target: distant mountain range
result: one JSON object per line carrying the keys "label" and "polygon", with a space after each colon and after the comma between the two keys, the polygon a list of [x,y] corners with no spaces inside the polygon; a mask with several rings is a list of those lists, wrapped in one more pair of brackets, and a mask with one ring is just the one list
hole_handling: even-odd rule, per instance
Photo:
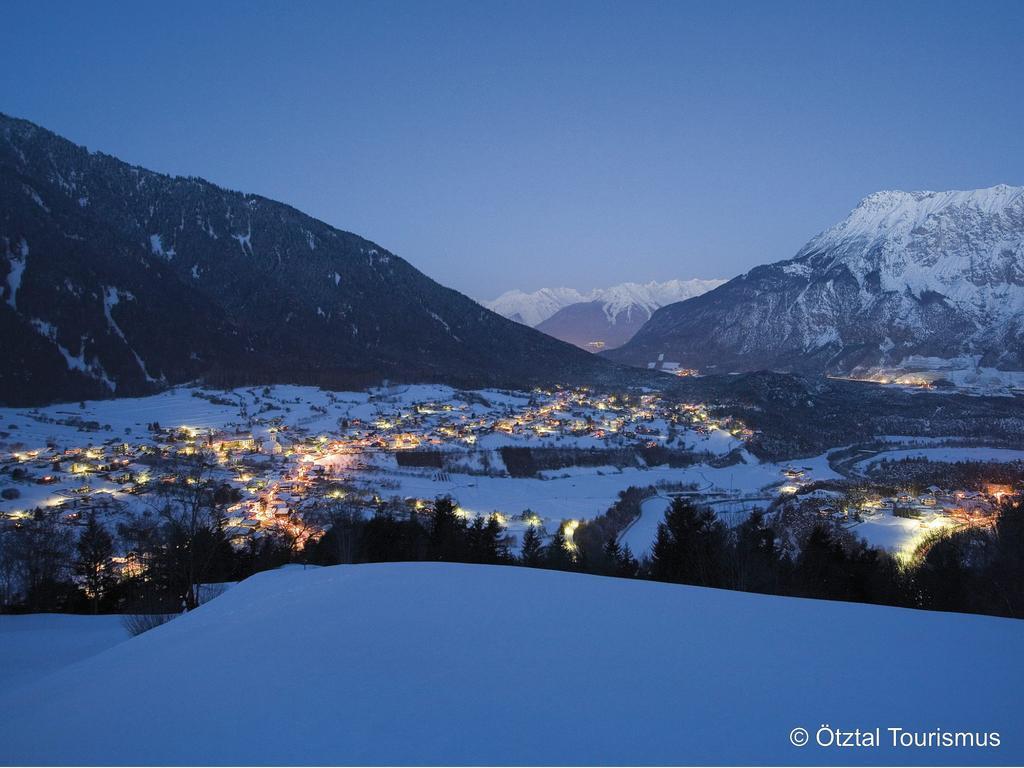
{"label": "distant mountain range", "polygon": [[458,385],[521,385],[607,376],[618,367],[488,310],[468,298],[429,279],[404,260],[362,237],[333,228],[288,206],[260,196],[229,191],[199,179],[165,176],[78,146],[31,123],[0,114],[0,403],[18,404],[146,393],[172,384],[199,379],[218,384],[289,382],[339,387],[367,385],[385,378],[403,381],[443,381]]}
{"label": "distant mountain range", "polygon": [[507,292],[485,305],[510,319],[534,327],[554,337],[592,351],[617,347],[629,340],[650,317],[657,308],[699,295],[722,284],[724,280],[689,279],[641,284],[632,282],[584,293],[572,288],[546,288],[530,293],[517,290]]}
{"label": "distant mountain range", "polygon": [[976,365],[1020,371],[1024,365],[1024,188],[1001,185],[985,190],[941,192],[879,192],[866,197],[846,219],[813,238],[794,258],[754,269],[701,296],[658,309],[631,341],[606,355],[611,359],[645,367],[665,360],[709,373],[766,369],[812,373],[844,374],[902,366],[907,360],[968,358]]}

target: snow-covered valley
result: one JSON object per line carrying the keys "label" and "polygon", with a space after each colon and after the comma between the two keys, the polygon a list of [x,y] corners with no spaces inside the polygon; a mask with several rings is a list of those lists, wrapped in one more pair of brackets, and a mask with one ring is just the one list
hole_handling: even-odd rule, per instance
{"label": "snow-covered valley", "polygon": [[[913,438],[898,438],[848,466],[834,466],[829,453],[790,462],[761,462],[744,448],[749,432],[743,424],[711,415],[713,403],[677,403],[654,394],[608,395],[584,389],[523,392],[489,390],[469,391],[423,384],[357,392],[330,392],[309,387],[283,386],[226,390],[179,387],[151,397],[66,404],[34,409],[0,409],[0,450],[4,450],[0,524],[17,524],[38,508],[59,510],[73,526],[90,510],[98,511],[108,527],[152,511],[162,482],[172,481],[175,463],[204,453],[215,460],[217,479],[237,492],[224,523],[231,542],[240,548],[273,533],[301,529],[304,536],[315,535],[317,500],[343,501],[368,516],[385,504],[394,510],[419,509],[439,497],[452,497],[467,520],[497,513],[515,548],[528,528],[537,527],[546,538],[569,523],[591,520],[607,512],[626,488],[651,489],[636,518],[620,535],[638,557],[648,552],[667,503],[680,492],[708,504],[731,526],[740,522],[755,508],[765,509],[790,499],[828,499],[839,494],[814,490],[821,484],[862,476],[872,462],[929,456],[936,461],[1020,462],[1024,453],[1014,449],[936,445],[922,448]],[[943,508],[932,503],[924,522],[896,518],[872,502],[840,523],[869,542],[894,552],[911,551]],[[522,451],[527,450],[527,466],[505,466]]]}
{"label": "snow-covered valley", "polygon": [[[15,522],[36,507],[61,508],[75,519],[96,506],[119,519],[150,508],[149,493],[173,460],[207,452],[218,460],[220,480],[238,489],[241,498],[228,510],[231,533],[239,543],[301,508],[315,490],[345,495],[370,511],[384,499],[402,503],[450,495],[466,515],[501,513],[512,533],[521,533],[523,513],[553,531],[565,519],[588,519],[603,513],[628,486],[705,484],[707,472],[725,483],[764,485],[783,482],[777,466],[761,466],[749,455],[728,473],[702,464],[743,448],[743,425],[712,419],[702,404],[665,404],[654,394],[622,399],[581,390],[507,392],[494,390],[465,392],[442,386],[413,386],[339,394],[306,387],[279,386],[219,391],[180,387],[152,397],[58,405],[42,409],[0,409],[0,443],[12,481],[0,504],[0,513]],[[558,454],[559,463],[518,477],[504,466],[502,449],[527,448]],[[642,456],[689,457],[684,467],[646,463]],[[620,465],[585,464],[585,455],[614,457]],[[425,462],[402,461],[414,454],[430,460]]]}

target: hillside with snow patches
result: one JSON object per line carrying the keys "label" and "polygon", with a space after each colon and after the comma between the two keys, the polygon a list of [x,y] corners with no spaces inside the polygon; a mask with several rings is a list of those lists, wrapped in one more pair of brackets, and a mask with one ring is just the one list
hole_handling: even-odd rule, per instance
{"label": "hillside with snow patches", "polygon": [[[0,694],[5,729],[0,761],[6,764],[543,764],[1014,764],[1024,760],[1017,703],[1024,676],[1004,655],[1024,642],[1024,622],[1002,619],[776,597],[511,567],[410,563],[287,569],[255,575],[188,615],[76,663],[25,677]],[[935,730],[1000,732],[1002,746],[982,748],[793,747],[788,736],[795,726],[814,732],[825,722],[836,728]],[[36,617],[2,617],[0,647],[7,659],[19,648],[18,622]],[[57,626],[49,637],[35,625],[37,647],[61,642]]]}
{"label": "hillside with snow patches", "polygon": [[485,305],[496,312],[518,322],[535,327],[557,338],[591,350],[618,346],[632,337],[657,308],[699,295],[722,284],[725,280],[711,279],[676,280],[661,282],[636,283],[629,282],[607,288],[583,292],[570,288],[541,289],[531,293],[515,290],[509,291]]}
{"label": "hillside with snow patches", "polygon": [[846,219],[813,238],[794,258],[757,268],[700,297],[656,311],[647,325],[625,346],[608,354],[610,358],[643,366],[661,354],[685,366],[710,371],[728,372],[767,368],[805,372],[847,373],[899,368],[913,360],[962,360],[977,368],[1024,370],[1024,188],[1001,185],[984,190],[942,192],[879,192],[866,197]]}
{"label": "hillside with snow patches", "polygon": [[27,404],[151,393],[170,385],[202,379],[220,384],[291,383],[343,387],[372,385],[383,379],[505,385],[584,380],[608,374],[616,368],[490,311],[468,298],[433,281],[403,259],[371,241],[322,223],[284,204],[260,196],[225,190],[196,177],[173,177],[140,168],[77,145],[30,122],[0,115],[0,353],[0,403]]}

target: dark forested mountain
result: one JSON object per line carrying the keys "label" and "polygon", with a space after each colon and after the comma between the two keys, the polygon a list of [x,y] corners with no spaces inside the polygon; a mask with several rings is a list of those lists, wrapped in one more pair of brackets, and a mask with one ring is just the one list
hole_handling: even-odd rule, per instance
{"label": "dark forested mountain", "polygon": [[879,192],[864,199],[848,218],[814,238],[792,259],[756,268],[707,294],[659,309],[627,345],[606,354],[612,359],[642,366],[662,356],[686,367],[722,372],[770,369],[814,373],[846,373],[859,369],[898,367],[911,361],[965,359],[969,364],[1017,370],[1024,370],[1024,188],[1004,186],[965,192]]}
{"label": "dark forested mountain", "polygon": [[357,235],[335,229],[288,206],[262,197],[229,191],[199,179],[161,175],[78,146],[31,123],[0,115],[0,402],[14,404],[144,393],[168,385],[202,378],[213,384],[288,382],[339,387],[365,385],[387,377],[395,380],[444,381],[459,385],[518,385],[599,377],[613,373],[615,366],[496,314],[425,276],[404,260]]}

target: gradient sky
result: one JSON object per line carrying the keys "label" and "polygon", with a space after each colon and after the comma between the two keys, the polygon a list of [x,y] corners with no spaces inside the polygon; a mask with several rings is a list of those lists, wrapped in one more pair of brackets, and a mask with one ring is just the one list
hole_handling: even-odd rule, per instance
{"label": "gradient sky", "polygon": [[862,196],[880,189],[948,189],[1024,183],[1024,2],[896,2],[722,3],[589,2],[59,3],[4,1],[0,58],[0,111],[35,121],[79,143],[162,172],[200,176],[225,186],[285,201],[342,229],[354,231],[401,255],[427,274],[476,298],[488,299],[507,289],[562,285],[587,288],[632,280],[732,276],[764,262],[787,258],[815,233],[846,215]]}

